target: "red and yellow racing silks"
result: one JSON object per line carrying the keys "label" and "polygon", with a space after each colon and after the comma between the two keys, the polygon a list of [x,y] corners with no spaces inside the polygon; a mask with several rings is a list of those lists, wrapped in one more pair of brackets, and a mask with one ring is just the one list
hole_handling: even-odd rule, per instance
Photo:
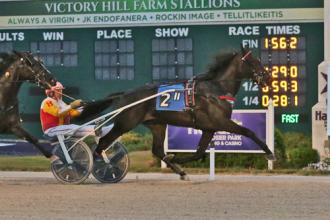
{"label": "red and yellow racing silks", "polygon": [[68,105],[61,100],[56,100],[49,97],[48,97],[42,102],[40,110],[40,118],[43,132],[50,128],[61,125],[68,124],[70,123],[70,119],[73,117],[77,116],[81,113],[77,110],[71,109],[70,105]]}

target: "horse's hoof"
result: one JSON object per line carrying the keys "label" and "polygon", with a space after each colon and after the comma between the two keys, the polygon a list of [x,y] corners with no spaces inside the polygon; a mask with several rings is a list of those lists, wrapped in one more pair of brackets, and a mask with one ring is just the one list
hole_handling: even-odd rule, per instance
{"label": "horse's hoof", "polygon": [[186,181],[190,181],[189,177],[187,176],[189,175],[184,174],[186,175],[181,175],[180,178],[180,180]]}
{"label": "horse's hoof", "polygon": [[276,158],[274,154],[267,154],[266,157],[267,160],[276,161]]}
{"label": "horse's hoof", "polygon": [[164,156],[163,161],[167,160],[168,161],[172,161],[175,156],[174,154],[168,154]]}

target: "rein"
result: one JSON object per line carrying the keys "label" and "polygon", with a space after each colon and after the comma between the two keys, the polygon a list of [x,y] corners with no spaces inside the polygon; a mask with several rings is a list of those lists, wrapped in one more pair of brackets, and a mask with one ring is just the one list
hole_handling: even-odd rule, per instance
{"label": "rein", "polygon": [[53,90],[53,92],[60,94],[74,101],[77,100],[77,99],[68,95],[64,93],[63,93]]}

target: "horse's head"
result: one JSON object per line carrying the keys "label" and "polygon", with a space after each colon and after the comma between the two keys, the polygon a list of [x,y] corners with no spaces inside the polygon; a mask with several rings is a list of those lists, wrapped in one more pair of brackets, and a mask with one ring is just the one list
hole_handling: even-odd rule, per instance
{"label": "horse's head", "polygon": [[263,87],[269,85],[271,80],[271,76],[269,72],[265,69],[261,63],[260,59],[253,57],[252,52],[252,51],[247,48],[245,48],[241,47],[241,59],[242,63],[243,73],[247,75],[248,78],[252,78],[254,82],[256,82],[259,86]]}
{"label": "horse's head", "polygon": [[30,52],[20,52],[14,51],[14,52],[17,57],[17,62],[15,62],[16,66],[15,72],[16,72],[18,80],[26,81],[30,81],[35,83],[39,86],[46,89],[56,84],[56,80],[55,78],[44,65],[41,61],[36,59]]}

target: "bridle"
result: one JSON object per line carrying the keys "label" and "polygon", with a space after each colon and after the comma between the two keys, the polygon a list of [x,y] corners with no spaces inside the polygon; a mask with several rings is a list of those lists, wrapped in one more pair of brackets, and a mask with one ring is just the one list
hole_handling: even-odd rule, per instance
{"label": "bridle", "polygon": [[[51,87],[51,85],[47,82],[42,80],[41,78],[41,76],[44,80],[46,77],[45,71],[47,71],[43,64],[39,62],[38,62],[41,67],[43,67],[43,70],[38,71],[38,73],[37,74],[33,67],[35,66],[35,62],[31,61],[30,58],[24,55],[21,59],[22,62],[26,62],[27,65],[31,67],[31,71],[33,72],[34,76],[34,83],[39,87],[43,89],[45,89],[43,85],[42,87],[42,83],[47,84],[50,89]],[[38,68],[40,69],[39,66]]]}
{"label": "bridle", "polygon": [[259,85],[264,84],[263,80],[264,76],[264,73],[259,71],[256,71],[256,68],[250,63],[248,59],[252,53],[252,52],[250,49],[241,59],[242,62],[248,65],[251,70],[252,70],[253,76],[253,80]]}
{"label": "bridle", "polygon": [[252,54],[252,53],[251,49],[250,51],[247,51],[249,52],[245,54],[241,59],[243,62],[246,62],[248,57]]}
{"label": "bridle", "polygon": [[[46,69],[38,71],[38,74],[33,68],[35,65],[28,57],[24,55],[24,57],[20,57],[19,60],[18,60],[14,62],[18,64],[12,64],[6,69],[4,77],[8,78],[12,76],[17,79],[13,79],[9,82],[0,82],[0,86],[5,83],[20,83],[26,81],[31,81],[29,80],[19,80],[19,74],[14,74],[16,70],[16,68],[23,68],[24,66],[23,62],[30,67],[31,70],[34,75],[34,78],[32,82],[36,84],[39,87],[43,89],[42,83],[47,84],[50,88],[51,86],[48,82],[41,80],[46,78],[46,74],[45,73]],[[4,115],[14,109],[18,106],[18,101],[16,100],[13,104],[7,107],[8,106],[0,106],[0,116]],[[41,62],[40,65],[42,65]]]}
{"label": "bridle", "polygon": [[[13,72],[14,74],[16,68],[23,68],[24,66],[23,62],[27,63],[25,64],[31,67],[31,70],[30,70],[33,74],[34,75],[34,79],[32,80],[19,80],[19,75],[16,74],[16,79],[13,80],[9,82],[0,82],[0,84],[5,83],[16,83],[25,82],[25,81],[34,83],[39,87],[43,89],[42,83],[46,84],[50,87],[52,86],[47,82],[42,80],[42,78],[45,79],[46,77],[45,71],[47,71],[45,67],[44,70],[38,71],[38,74],[32,67],[36,65],[27,57],[21,57],[17,62],[19,61],[20,63],[16,65],[16,67],[13,66],[13,64],[9,67],[7,69],[4,73],[9,75],[6,77],[13,75]],[[43,66],[44,65],[40,63],[40,65],[41,65]]]}
{"label": "bridle", "polygon": [[[34,83],[39,87],[43,89],[45,89],[43,85],[42,87],[41,81],[42,83],[41,76],[44,80],[46,77],[45,71],[49,72],[48,71],[41,62],[37,61],[41,67],[44,69],[40,71],[38,71],[38,73],[36,73],[33,67],[35,66],[35,62],[30,59],[29,57],[24,55],[24,59],[22,56],[21,60],[22,62],[24,61],[30,66],[32,71],[34,74]],[[63,93],[60,93],[64,96],[72,100],[76,100],[76,99],[70,96]],[[48,85],[49,88],[53,87],[47,82],[45,80],[43,83]],[[55,90],[54,92],[56,92]]]}

